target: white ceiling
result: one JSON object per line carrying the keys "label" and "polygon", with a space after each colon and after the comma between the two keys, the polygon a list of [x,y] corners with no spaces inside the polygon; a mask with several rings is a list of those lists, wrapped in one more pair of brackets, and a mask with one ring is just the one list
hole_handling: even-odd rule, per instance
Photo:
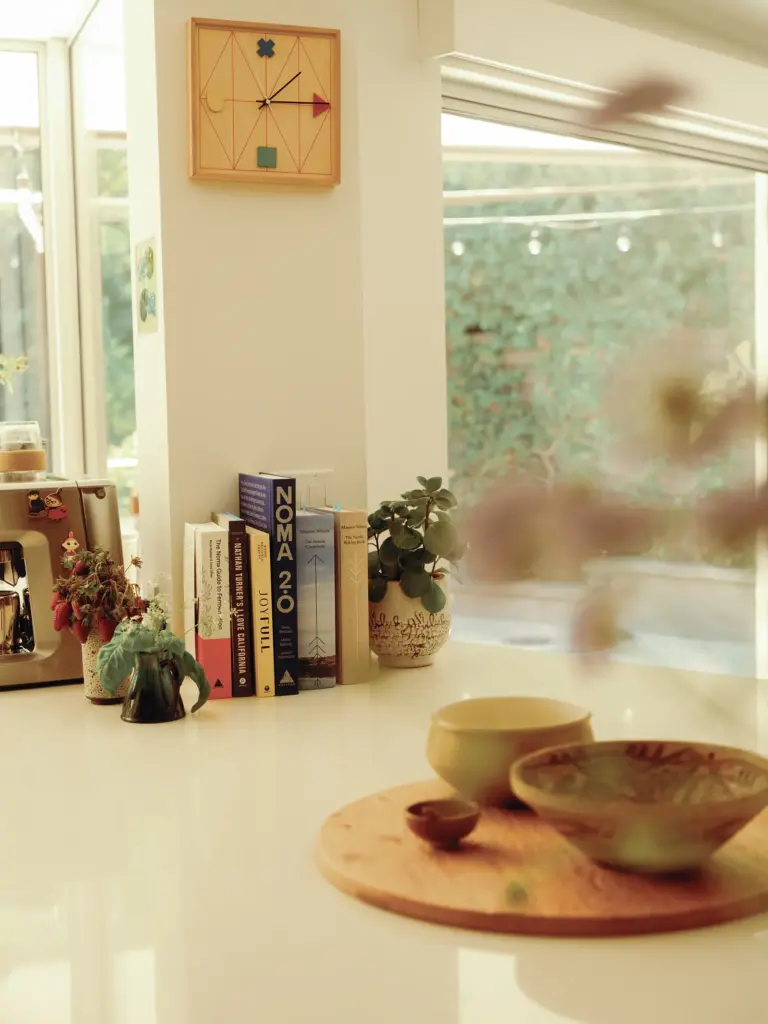
{"label": "white ceiling", "polygon": [[53,38],[70,38],[80,27],[94,0],[0,0],[0,39],[45,40]]}
{"label": "white ceiling", "polygon": [[589,13],[634,25],[666,36],[724,52],[763,64],[768,63],[768,0],[554,0],[562,5],[576,8]]}
{"label": "white ceiling", "polygon": [[633,0],[637,5],[651,7],[664,12],[669,16],[692,22],[699,20],[713,26],[719,25],[725,29],[734,23],[745,26],[768,26],[768,4],[763,0],[678,0],[677,4],[670,4],[668,0]]}

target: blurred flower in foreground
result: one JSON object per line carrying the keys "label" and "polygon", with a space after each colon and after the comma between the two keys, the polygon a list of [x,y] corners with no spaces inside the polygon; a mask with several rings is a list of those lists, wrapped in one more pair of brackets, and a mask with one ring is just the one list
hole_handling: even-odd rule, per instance
{"label": "blurred flower in foreground", "polygon": [[617,367],[606,389],[603,408],[615,435],[613,461],[631,472],[660,456],[682,464],[691,464],[714,454],[756,429],[758,421],[758,404],[753,385],[746,375],[734,376],[718,373],[711,360],[704,357],[699,340],[681,332],[661,341],[632,351]]}
{"label": "blurred flower in foreground", "polygon": [[678,104],[690,95],[689,87],[677,79],[658,74],[644,76],[624,86],[607,99],[604,104],[589,114],[588,123],[595,127],[605,126],[624,121],[638,114],[656,114],[669,106]]}
{"label": "blurred flower in foreground", "polygon": [[724,491],[710,496],[701,503],[696,512],[697,520],[696,524],[702,543],[711,545],[721,551],[740,552],[754,546],[760,530],[768,526],[768,487],[750,485],[738,490]]}
{"label": "blurred flower in foreground", "polygon": [[623,496],[600,490],[579,482],[567,482],[550,487],[534,479],[516,475],[497,486],[470,516],[467,525],[469,571],[476,579],[492,582],[512,581],[533,578],[573,579],[581,574],[581,568],[586,561],[602,556],[627,556],[644,554],[655,541],[680,527],[684,513],[664,507],[638,507]]}
{"label": "blurred flower in foreground", "polygon": [[618,602],[609,584],[602,584],[586,595],[577,607],[572,624],[571,637],[573,649],[579,653],[588,655],[605,652],[614,648],[626,634],[618,627]]}

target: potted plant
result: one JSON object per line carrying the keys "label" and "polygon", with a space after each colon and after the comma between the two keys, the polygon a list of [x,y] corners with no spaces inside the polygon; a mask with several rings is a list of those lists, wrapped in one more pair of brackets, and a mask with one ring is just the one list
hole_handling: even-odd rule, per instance
{"label": "potted plant", "polygon": [[62,565],[70,574],[60,577],[55,583],[51,605],[53,611],[54,627],[58,632],[68,628],[83,646],[83,677],[86,697],[94,704],[116,703],[122,700],[124,692],[110,693],[104,690],[100,684],[97,668],[97,656],[102,646],[112,638],[119,623],[142,613],[146,605],[139,595],[138,587],[127,578],[127,569],[141,566],[141,560],[135,557],[124,567],[115,562],[106,550],[97,549],[64,555]]}
{"label": "potted plant", "polygon": [[186,715],[180,691],[181,684],[188,675],[198,685],[199,697],[192,709],[193,713],[203,706],[210,694],[210,686],[202,666],[185,647],[184,640],[177,637],[167,628],[167,613],[163,599],[157,595],[150,602],[142,617],[122,622],[117,627],[111,640],[103,646],[98,655],[98,670],[102,685],[109,693],[117,694],[126,675],[131,674],[121,716],[124,721],[140,723],[175,721]]}
{"label": "potted plant", "polygon": [[450,629],[450,615],[445,577],[464,555],[465,549],[450,513],[457,505],[454,495],[442,486],[442,478],[418,477],[419,488],[402,493],[399,500],[382,502],[379,508],[368,517],[369,554],[368,559],[369,593],[369,627],[371,647],[383,665],[402,667],[416,667],[429,664],[447,639]]}

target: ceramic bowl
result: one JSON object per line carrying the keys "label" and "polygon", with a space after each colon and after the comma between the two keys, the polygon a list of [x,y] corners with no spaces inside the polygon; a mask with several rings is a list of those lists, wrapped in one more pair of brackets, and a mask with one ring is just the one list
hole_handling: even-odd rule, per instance
{"label": "ceramic bowl", "polygon": [[680,872],[697,868],[768,804],[768,761],[744,750],[707,744],[658,741],[617,741],[563,746],[542,751],[519,760],[512,769],[512,784],[524,801],[575,846],[596,861],[625,870],[646,873]]}
{"label": "ceramic bowl", "polygon": [[411,805],[406,810],[406,822],[410,830],[421,839],[441,847],[454,847],[475,829],[480,817],[480,809],[477,804],[454,798],[421,801]]}
{"label": "ceramic bowl", "polygon": [[505,806],[516,802],[510,783],[510,767],[520,757],[545,747],[574,742],[588,742],[593,739],[589,712],[571,704],[547,698],[531,697],[495,697],[466,700],[446,706],[434,714],[428,739],[427,756],[432,768],[462,796],[483,806]]}

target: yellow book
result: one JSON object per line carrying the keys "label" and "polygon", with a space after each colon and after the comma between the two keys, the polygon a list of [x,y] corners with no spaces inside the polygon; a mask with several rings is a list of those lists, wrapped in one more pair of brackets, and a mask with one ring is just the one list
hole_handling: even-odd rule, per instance
{"label": "yellow book", "polygon": [[271,570],[270,555],[270,537],[267,533],[247,526],[250,545],[251,595],[254,660],[257,697],[272,697],[275,693],[274,639],[273,630]]}
{"label": "yellow book", "polygon": [[370,677],[370,659],[368,609],[368,578],[367,563],[368,559],[367,514],[363,511],[341,510],[335,509],[336,577],[337,683],[348,684],[367,682]]}

